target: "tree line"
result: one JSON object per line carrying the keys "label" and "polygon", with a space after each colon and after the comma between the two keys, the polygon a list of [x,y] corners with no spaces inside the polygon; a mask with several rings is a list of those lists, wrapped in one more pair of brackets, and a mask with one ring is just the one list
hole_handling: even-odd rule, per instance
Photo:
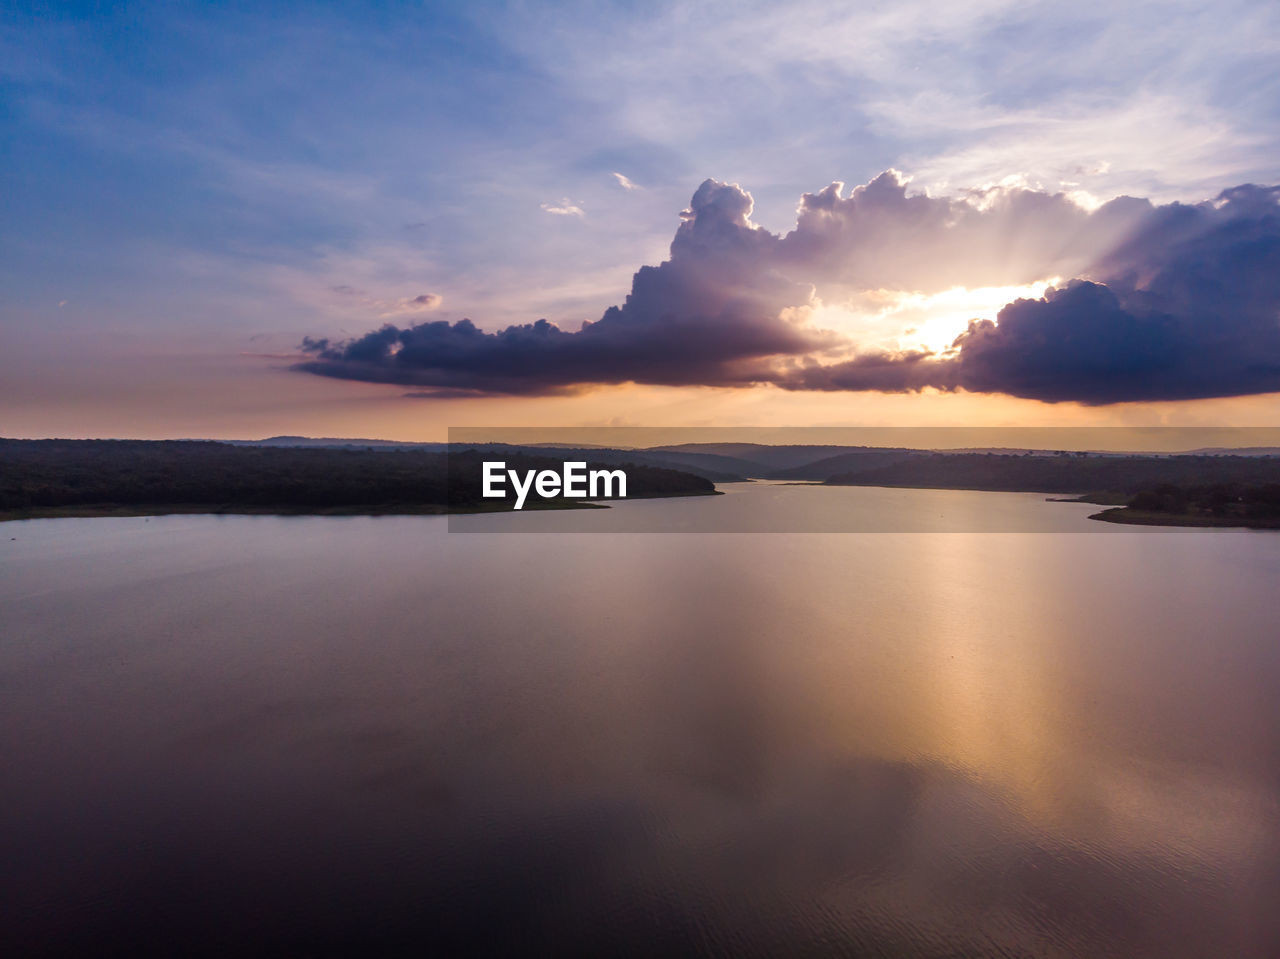
{"label": "tree line", "polygon": [[[481,498],[481,461],[492,456],[473,450],[434,452],[427,451],[234,446],[213,441],[64,440],[0,440],[0,511],[113,505],[138,508],[161,505],[218,509],[307,510],[405,507],[437,511],[495,506],[503,501]],[[629,496],[691,495],[716,491],[711,481],[675,470],[626,464]],[[560,469],[562,460],[547,456],[504,454],[510,468],[523,470]]]}

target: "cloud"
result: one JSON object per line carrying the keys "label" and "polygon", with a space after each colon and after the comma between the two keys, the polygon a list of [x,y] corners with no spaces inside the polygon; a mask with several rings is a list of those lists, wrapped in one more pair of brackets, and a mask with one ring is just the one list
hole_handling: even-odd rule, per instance
{"label": "cloud", "polygon": [[1149,202],[1121,197],[1091,212],[1064,194],[1033,190],[1014,183],[969,191],[957,198],[908,193],[908,179],[891,169],[843,197],[844,184],[838,181],[801,199],[796,228],[782,239],[781,254],[789,269],[827,287],[836,283],[855,290],[891,289],[930,293],[960,286],[968,288],[1025,284],[1051,276],[1072,276],[1088,269],[1100,251],[1112,248],[1151,212]]}
{"label": "cloud", "polygon": [[433,293],[425,293],[395,301],[394,300],[391,309],[382,315],[387,315],[397,312],[409,313],[430,311],[438,308],[443,301],[443,296]]}
{"label": "cloud", "polygon": [[809,365],[797,368],[777,382],[788,389],[907,391],[928,388],[1004,394],[1052,402],[1073,401],[1094,405],[1131,401],[1178,400],[1280,392],[1280,187],[1243,186],[1222,192],[1215,200],[1195,205],[1174,204],[1149,208],[1126,239],[1101,256],[1091,269],[1099,280],[1076,279],[1038,299],[1019,299],[1001,309],[996,320],[973,320],[946,356],[881,352],[827,366]]}
{"label": "cloud", "polygon": [[520,394],[541,394],[571,391],[584,385],[630,382],[669,385],[743,386],[772,380],[776,357],[808,355],[833,346],[835,337],[784,317],[785,310],[810,301],[812,288],[785,277],[772,266],[780,239],[750,222],[752,198],[739,187],[707,179],[696,192],[671,245],[671,257],[657,267],[643,266],[634,276],[631,292],[621,306],[612,307],[597,321],[570,333],[544,319],[487,334],[469,320],[429,322],[402,329],[390,324],[349,342],[307,339],[301,347],[315,358],[300,367],[306,371],[335,377],[431,387]]}
{"label": "cloud", "polygon": [[[1203,398],[1280,391],[1280,187],[1239,186],[1203,203],[1159,205],[1125,196],[1089,209],[1068,197],[1010,184],[947,198],[908,193],[906,178],[891,170],[845,195],[841,182],[801,198],[795,229],[780,237],[751,223],[752,199],[741,187],[708,179],[696,191],[662,265],[640,267],[625,303],[572,333],[543,320],[487,334],[467,320],[382,328],[345,343],[309,340],[303,348],[314,357],[301,367],[318,374],[444,389],[510,393],[554,393],[607,383],[732,386],[773,385],[789,390],[850,391],[960,390],[1090,404]],[[1025,285],[1055,274],[1073,279],[1039,298],[1014,300],[992,318],[974,318],[946,351],[873,348],[816,327],[812,317],[838,296],[887,290],[927,292],[964,287]]]}
{"label": "cloud", "polygon": [[632,191],[642,189],[622,173],[617,172],[613,172],[612,175],[623,189],[627,191]]}
{"label": "cloud", "polygon": [[563,198],[557,203],[551,203],[545,202],[540,204],[541,210],[555,215],[584,217],[585,213],[583,209],[568,198]]}
{"label": "cloud", "polygon": [[350,303],[381,318],[424,313],[437,309],[443,303],[443,296],[431,292],[400,298],[382,298],[371,296],[365,291],[346,284],[330,286],[329,290]]}
{"label": "cloud", "polygon": [[403,397],[435,400],[448,399],[476,399],[493,397],[497,394],[481,390],[454,388],[430,388],[432,389],[415,390],[403,393]]}

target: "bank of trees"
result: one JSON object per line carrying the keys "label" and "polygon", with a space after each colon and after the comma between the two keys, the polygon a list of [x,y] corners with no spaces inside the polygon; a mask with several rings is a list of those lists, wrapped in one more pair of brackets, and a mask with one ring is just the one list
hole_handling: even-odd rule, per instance
{"label": "bank of trees", "polygon": [[[113,505],[138,509],[156,505],[234,509],[320,510],[324,509],[461,508],[495,505],[481,497],[480,461],[494,456],[473,451],[442,452],[236,446],[204,441],[63,440],[0,440],[0,510],[10,512],[30,509]],[[627,468],[629,496],[683,495],[715,491],[710,481],[678,471],[632,465]],[[512,469],[560,469],[560,461],[548,456],[504,455]]]}
{"label": "bank of trees", "polygon": [[911,454],[894,463],[832,476],[827,482],[834,484],[1040,492],[1070,494],[1110,493],[1130,496],[1163,485],[1199,489],[1222,485],[1240,488],[1261,488],[1280,482],[1280,458],[1221,455],[1041,455],[982,453]]}
{"label": "bank of trees", "polygon": [[1178,486],[1166,483],[1139,491],[1128,503],[1129,508],[1137,511],[1181,515],[1201,515],[1219,518],[1237,518],[1247,520],[1280,520],[1280,483],[1253,485],[1222,483],[1197,486]]}

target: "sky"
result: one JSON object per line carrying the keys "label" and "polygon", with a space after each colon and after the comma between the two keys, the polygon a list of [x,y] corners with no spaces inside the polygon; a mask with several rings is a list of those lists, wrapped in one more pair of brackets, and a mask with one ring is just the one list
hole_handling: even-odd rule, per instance
{"label": "sky", "polygon": [[456,426],[1275,425],[1280,418],[1280,50],[1280,7],[1269,2],[1107,4],[999,2],[913,3],[886,3],[3,4],[0,36],[0,436],[251,438],[279,434],[437,439]]}

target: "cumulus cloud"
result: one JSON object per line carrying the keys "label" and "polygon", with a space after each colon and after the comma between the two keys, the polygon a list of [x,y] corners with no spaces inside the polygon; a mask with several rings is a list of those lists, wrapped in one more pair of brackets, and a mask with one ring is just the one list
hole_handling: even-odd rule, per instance
{"label": "cumulus cloud", "polygon": [[1024,284],[1051,276],[1073,276],[1087,270],[1100,251],[1112,248],[1152,211],[1149,202],[1119,197],[1091,212],[1063,193],[1052,194],[1015,185],[1005,185],[970,191],[957,198],[908,193],[908,181],[892,169],[843,197],[844,184],[838,181],[801,199],[796,228],[783,238],[780,254],[790,270],[826,285],[842,284],[852,289],[887,289],[934,292],[958,286],[973,288]]}
{"label": "cumulus cloud", "polygon": [[1089,404],[1234,396],[1280,391],[1280,187],[1241,186],[1202,204],[1148,207],[1122,240],[1096,259],[1088,270],[1097,280],[1076,279],[1038,299],[1020,299],[1003,307],[995,320],[972,320],[946,355],[878,353],[827,366],[808,365],[791,371],[778,384],[790,389],[908,391],[930,387],[1006,394],[1052,402],[1069,400]]}
{"label": "cumulus cloud", "polygon": [[812,288],[789,279],[774,268],[779,238],[751,223],[752,198],[740,187],[707,179],[696,192],[671,245],[671,257],[658,266],[643,266],[634,276],[631,291],[621,306],[610,307],[598,321],[567,332],[544,319],[487,334],[469,320],[429,322],[402,329],[390,324],[351,341],[306,340],[302,348],[315,356],[301,368],[328,376],[442,388],[530,394],[562,392],[586,385],[631,382],[668,385],[744,386],[773,380],[776,357],[809,355],[834,345],[835,337],[783,315],[788,309],[810,301]]}
{"label": "cumulus cloud", "polygon": [[[910,193],[905,178],[891,170],[845,195],[841,182],[801,198],[795,229],[779,237],[751,223],[752,197],[738,186],[707,179],[694,195],[663,264],[640,268],[624,303],[572,333],[544,320],[487,334],[468,321],[385,327],[345,343],[309,340],[303,347],[314,356],[303,368],[323,375],[483,392],[546,393],[616,382],[730,386],[770,384],[789,390],[860,391],[964,390],[1088,404],[1185,399],[1280,391],[1280,187],[1240,186],[1204,203],[1159,205],[1126,196],[1090,208],[1065,195],[1007,185],[944,198]],[[957,287],[1024,285],[1054,275],[1073,278],[1038,299],[1016,299],[991,318],[974,319],[946,351],[859,348],[856,335],[838,337],[811,324],[815,306],[861,291],[894,290],[928,293]]]}
{"label": "cumulus cloud", "polygon": [[539,207],[546,212],[556,215],[584,217],[585,213],[583,209],[568,198],[563,198],[557,203],[543,202]]}

